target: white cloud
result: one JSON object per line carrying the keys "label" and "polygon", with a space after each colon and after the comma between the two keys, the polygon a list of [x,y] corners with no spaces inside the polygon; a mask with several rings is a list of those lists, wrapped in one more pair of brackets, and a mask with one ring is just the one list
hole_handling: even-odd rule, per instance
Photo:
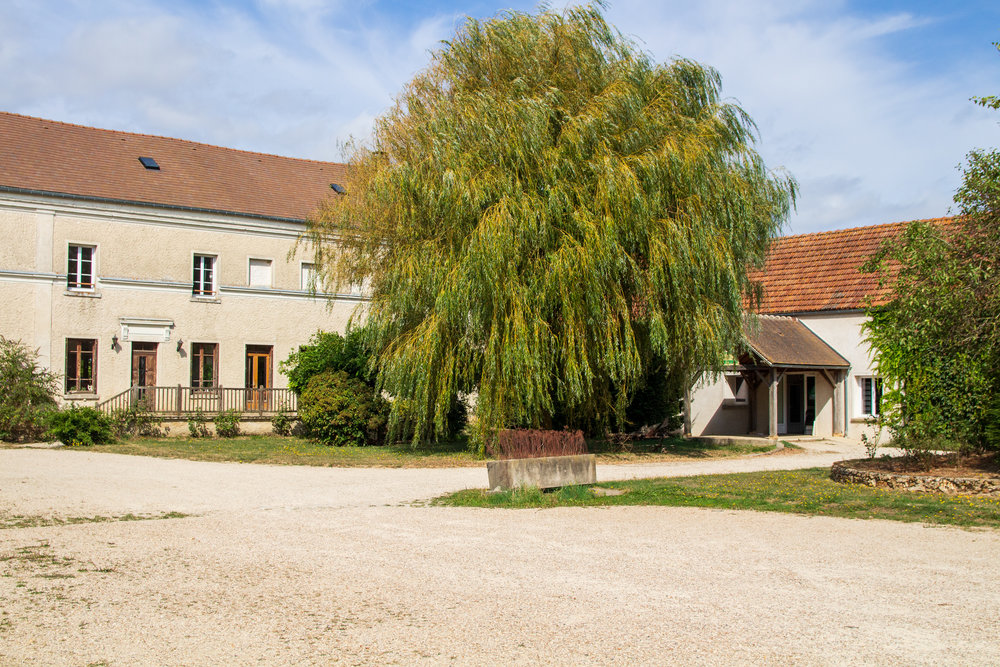
{"label": "white cloud", "polygon": [[759,148],[770,166],[785,166],[801,183],[800,200],[789,231],[802,232],[945,214],[960,176],[953,168],[976,143],[997,143],[996,119],[973,108],[967,100],[974,90],[991,89],[982,76],[951,72],[926,77],[911,64],[891,55],[882,40],[888,36],[932,26],[934,18],[902,13],[866,18],[843,14],[843,8],[825,3],[798,5],[776,2],[718,1],[700,4],[658,3],[655,8],[630,2],[617,3],[608,14],[625,32],[641,34],[645,47],[660,61],[678,54],[709,64],[721,71],[724,95],[735,97],[759,124],[761,139]]}
{"label": "white cloud", "polygon": [[[412,22],[390,13],[394,8],[373,3],[313,0],[254,0],[242,3],[186,3],[161,0],[104,0],[96,11],[92,2],[7,0],[0,7],[0,109],[104,127],[176,136],[221,145],[319,159],[339,159],[341,143],[351,135],[362,140],[405,83],[428,63],[428,53],[453,34],[467,11],[425,11]],[[970,95],[996,93],[996,69],[983,69],[979,56],[950,53],[930,75],[905,53],[887,47],[892,40],[912,34],[933,36],[939,18],[911,11],[868,15],[853,14],[841,3],[816,0],[805,2],[710,0],[701,3],[618,0],[608,10],[609,19],[663,62],[678,54],[712,65],[722,74],[724,95],[736,99],[759,124],[761,151],[770,166],[787,168],[801,183],[801,198],[790,231],[801,232],[944,214],[960,175],[954,168],[971,147],[1000,144],[997,116],[968,103]],[[483,17],[495,14],[499,6],[471,12]],[[517,1],[516,5],[530,10],[534,3]],[[988,44],[968,46],[988,52]]]}

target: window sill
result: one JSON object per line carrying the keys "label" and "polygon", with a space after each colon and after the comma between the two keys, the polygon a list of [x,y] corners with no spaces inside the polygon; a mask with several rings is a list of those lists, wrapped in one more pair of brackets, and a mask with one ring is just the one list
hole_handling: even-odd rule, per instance
{"label": "window sill", "polygon": [[207,296],[195,296],[193,295],[190,299],[191,302],[196,303],[206,303],[217,304],[221,303],[221,299],[217,295]]}
{"label": "window sill", "polygon": [[873,415],[869,415],[871,416],[853,417],[850,420],[851,423],[860,424],[864,424],[871,420],[877,419],[877,416]]}
{"label": "window sill", "polygon": [[746,401],[738,401],[731,399],[724,399],[722,403],[722,408],[745,408],[750,404]]}
{"label": "window sill", "polygon": [[101,293],[93,290],[77,290],[67,289],[64,293],[65,296],[85,298],[101,298]]}
{"label": "window sill", "polygon": [[99,400],[99,395],[91,392],[68,392],[63,394],[63,399],[69,401],[95,401]]}

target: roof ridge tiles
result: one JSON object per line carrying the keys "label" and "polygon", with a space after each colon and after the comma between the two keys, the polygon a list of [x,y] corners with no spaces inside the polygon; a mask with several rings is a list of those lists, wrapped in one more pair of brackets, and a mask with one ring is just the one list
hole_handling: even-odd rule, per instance
{"label": "roof ridge tiles", "polygon": [[25,119],[103,133],[164,140],[196,146],[203,146],[208,148],[257,156],[276,158],[320,165],[333,165],[347,167],[346,163],[288,156],[275,153],[270,153],[229,147],[211,143],[173,137],[165,135],[117,130],[50,119],[13,112],[0,111],[0,115],[14,116]]}
{"label": "roof ridge tiles", "polygon": [[811,238],[826,237],[825,240],[834,235],[881,229],[910,224],[918,222],[945,223],[955,221],[959,216],[941,216],[937,217],[898,221],[859,226],[834,230],[828,230],[817,232],[812,232],[776,237],[773,241],[783,241],[796,240],[806,238]]}

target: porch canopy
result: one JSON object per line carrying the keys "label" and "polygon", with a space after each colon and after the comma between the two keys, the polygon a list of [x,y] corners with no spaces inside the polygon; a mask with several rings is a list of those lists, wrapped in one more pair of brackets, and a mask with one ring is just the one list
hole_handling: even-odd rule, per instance
{"label": "porch canopy", "polygon": [[832,434],[841,435],[845,432],[844,415],[845,381],[850,363],[797,318],[765,315],[760,315],[756,326],[748,325],[747,334],[750,350],[739,357],[736,368],[750,387],[750,432],[760,431],[756,423],[758,410],[754,404],[759,386],[766,383],[768,390],[768,436],[778,438],[778,383],[786,373],[810,371],[824,378],[832,387]]}

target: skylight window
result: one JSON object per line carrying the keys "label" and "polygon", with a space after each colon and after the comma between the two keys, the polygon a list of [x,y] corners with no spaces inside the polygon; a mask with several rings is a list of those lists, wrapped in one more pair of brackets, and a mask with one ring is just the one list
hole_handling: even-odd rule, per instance
{"label": "skylight window", "polygon": [[146,169],[153,170],[160,170],[160,167],[154,158],[150,157],[138,157],[140,162]]}
{"label": "skylight window", "polygon": [[346,189],[342,185],[335,183],[331,183],[330,186],[331,189],[338,194],[342,195],[346,193]]}

